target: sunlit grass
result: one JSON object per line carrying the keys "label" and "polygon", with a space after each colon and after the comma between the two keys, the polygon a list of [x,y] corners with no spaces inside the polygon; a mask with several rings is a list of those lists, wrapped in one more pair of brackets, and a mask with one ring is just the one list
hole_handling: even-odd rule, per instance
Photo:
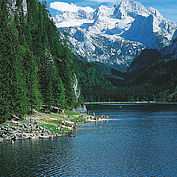
{"label": "sunlit grass", "polygon": [[73,122],[77,122],[75,123],[84,122],[85,120],[85,119],[81,117],[76,117],[70,120]]}
{"label": "sunlit grass", "polygon": [[69,116],[76,115],[80,115],[80,113],[67,110],[64,110],[64,113]]}

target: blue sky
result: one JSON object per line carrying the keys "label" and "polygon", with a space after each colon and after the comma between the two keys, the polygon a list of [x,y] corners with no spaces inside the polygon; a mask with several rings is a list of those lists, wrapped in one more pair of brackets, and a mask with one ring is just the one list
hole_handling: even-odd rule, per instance
{"label": "blue sky", "polygon": [[[87,7],[88,12],[89,11],[96,8],[101,5],[105,5],[111,7],[115,4],[120,2],[122,0],[47,0],[47,2],[48,8],[52,16],[56,16],[55,15],[60,12],[54,9],[55,7],[56,9],[56,2],[64,2],[63,4],[59,3],[61,4],[58,3],[59,8],[62,10],[66,9],[64,8],[72,9],[73,11],[81,7]],[[159,10],[160,13],[166,18],[176,23],[177,21],[177,0],[135,0],[141,2],[145,7],[150,8],[148,7],[153,7]],[[71,3],[73,4],[75,5],[71,5]],[[49,8],[52,7],[54,8]],[[62,4],[62,8],[61,6]]]}

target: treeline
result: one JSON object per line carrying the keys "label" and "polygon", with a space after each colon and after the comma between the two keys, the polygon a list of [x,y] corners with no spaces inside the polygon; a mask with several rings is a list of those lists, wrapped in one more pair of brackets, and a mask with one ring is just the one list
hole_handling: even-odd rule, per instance
{"label": "treeline", "polygon": [[72,108],[76,106],[75,96],[73,87],[75,80],[74,74],[75,70],[73,64],[73,56],[67,45],[65,37],[59,40],[54,23],[50,20],[50,15],[46,9],[45,4],[42,4],[36,0],[27,0],[27,14],[25,15],[23,11],[22,0],[17,0],[15,10],[9,7],[8,1],[5,0],[0,3],[0,22],[1,26],[0,33],[0,45],[1,43],[0,52],[0,122],[14,115],[21,117],[28,113],[32,106],[38,108],[43,104],[49,106],[53,105],[62,108],[66,107],[68,108]]}
{"label": "treeline", "polygon": [[[115,101],[117,102],[122,101],[126,102],[127,101],[158,101],[162,102],[167,101],[177,102],[177,69],[176,71],[177,65],[177,60],[166,59],[168,60],[161,59],[148,67],[144,67],[144,71],[140,70],[132,72],[121,73],[114,68],[111,69],[110,66],[102,66],[105,64],[99,63],[89,63],[75,60],[77,66],[80,73],[78,75],[80,79],[80,83],[82,90],[85,101],[104,101],[102,102],[111,101]],[[106,68],[106,71],[103,70],[103,67]]]}
{"label": "treeline", "polygon": [[74,63],[77,70],[77,75],[79,80],[79,84],[81,88],[81,91],[83,98],[84,101],[111,101],[112,97],[111,96],[112,92],[115,87],[115,86],[112,85],[110,81],[109,81],[93,67],[92,63],[89,63],[85,61],[81,58],[75,56],[74,59]]}

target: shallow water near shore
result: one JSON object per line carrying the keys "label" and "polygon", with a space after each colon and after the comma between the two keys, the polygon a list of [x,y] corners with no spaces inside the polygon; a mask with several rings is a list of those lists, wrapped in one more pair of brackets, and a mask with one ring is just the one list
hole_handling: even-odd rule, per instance
{"label": "shallow water near shore", "polygon": [[23,140],[18,140],[13,144],[7,141],[0,143],[0,176],[114,176],[126,177],[139,176],[164,176],[175,177],[177,173],[177,105],[94,105],[88,105],[88,109],[90,113],[94,113],[99,116],[102,115],[109,116],[109,120],[94,122],[80,125],[78,131],[74,133],[75,137],[69,137],[67,136],[59,138],[49,139]]}

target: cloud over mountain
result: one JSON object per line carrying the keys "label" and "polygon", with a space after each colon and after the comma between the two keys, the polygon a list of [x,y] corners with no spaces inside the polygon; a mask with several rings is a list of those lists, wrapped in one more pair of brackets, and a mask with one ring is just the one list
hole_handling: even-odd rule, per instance
{"label": "cloud over mountain", "polygon": [[90,7],[89,6],[85,7],[78,6],[72,3],[71,4],[64,2],[52,2],[54,3],[50,3],[50,8],[53,9],[64,12],[65,11],[72,12],[76,12],[80,10],[83,10],[88,13],[94,12],[94,9]]}

